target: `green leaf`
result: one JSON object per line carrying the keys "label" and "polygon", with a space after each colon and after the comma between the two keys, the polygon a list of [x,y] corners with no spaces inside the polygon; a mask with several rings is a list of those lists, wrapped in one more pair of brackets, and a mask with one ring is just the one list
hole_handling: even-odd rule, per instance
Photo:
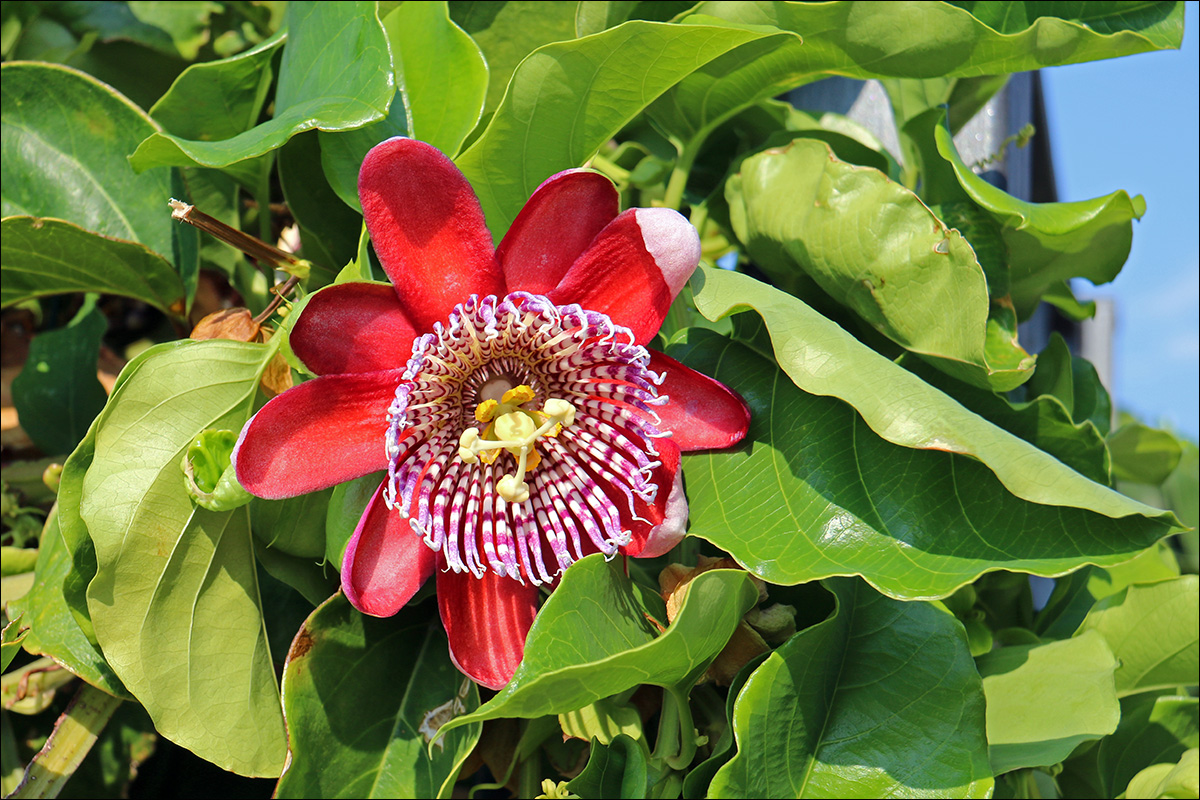
{"label": "green leaf", "polygon": [[[57,507],[61,536],[69,562],[62,580],[62,593],[67,608],[85,637],[93,645],[98,645],[87,602],[87,587],[96,574],[96,561],[95,548],[81,515],[84,478],[94,458],[98,418],[92,423],[80,444],[65,461],[60,478]],[[122,376],[130,374],[144,357],[144,353],[134,358],[118,377],[117,385],[123,382]]]}
{"label": "green leaf", "polygon": [[0,564],[0,576],[7,577],[32,572],[36,563],[38,552],[37,548],[28,548],[5,545],[0,548],[1,557]]}
{"label": "green leaf", "polygon": [[21,425],[43,452],[53,454],[71,453],[83,438],[92,421],[104,405],[108,396],[96,375],[101,339],[107,329],[107,320],[96,308],[93,297],[66,327],[38,334],[31,343],[24,368],[12,382],[13,404],[21,420]]}
{"label": "green leaf", "polygon": [[[956,381],[919,359],[906,355],[896,361],[935,388],[950,396],[968,410],[1050,454],[1069,467],[1096,482],[1106,485],[1110,482],[1108,450],[1104,438],[1092,420],[1085,418],[1077,423],[1072,420],[1072,411],[1055,396],[1048,394],[1038,395],[1029,387],[1040,371],[1044,371],[1052,363],[1039,357],[1033,378],[1024,386],[1029,401],[1015,401],[1001,395]],[[1107,395],[1092,371],[1091,377],[1081,377],[1079,383],[1082,389],[1099,391],[1107,401]]]}
{"label": "green leaf", "polygon": [[[832,398],[817,396],[797,388],[780,369],[745,346],[708,331],[693,329],[684,341],[670,346],[668,353],[739,392],[751,409],[751,424],[745,440],[737,449],[684,455],[684,467],[689,491],[690,533],[715,543],[760,577],[772,583],[793,584],[833,575],[860,574],[885,594],[906,600],[946,596],[988,571],[1003,569],[1055,575],[1087,563],[1113,563],[1128,560],[1169,530],[1157,520],[1135,517],[1116,519],[1077,508],[1037,504],[1012,495],[983,463],[948,452],[949,437],[942,436],[942,450],[898,447],[874,434],[854,409]],[[870,396],[881,408],[908,420],[884,431],[914,434],[925,409],[903,406],[924,401],[947,408],[938,419],[945,424],[953,407],[962,419],[961,434],[975,427],[981,440],[997,446],[998,467],[1011,473],[1045,459],[1049,480],[1082,485],[1089,494],[1106,493],[1123,503],[1122,497],[1083,478],[1035,448],[975,417],[923,382],[905,386],[898,377],[868,374],[863,364],[851,377],[867,386],[889,386],[888,397]],[[778,353],[810,359],[823,382],[839,369],[850,372],[854,358],[844,350],[830,358],[821,351],[821,333],[801,315],[789,318],[804,332],[803,344],[775,335]],[[881,365],[904,371],[856,343]],[[849,342],[855,341],[831,323],[823,321]]]}
{"label": "green leaf", "polygon": [[815,4],[718,0],[697,4],[684,22],[699,19],[711,24],[711,16],[740,25],[770,26],[803,35],[803,45],[793,46],[789,66],[798,73],[827,72],[860,78],[900,77],[919,78],[988,76],[1107,58],[1158,49],[1179,47],[1182,39],[1183,8],[1177,3],[1124,2],[1099,5],[1003,3],[987,16],[1006,17],[1014,7],[1026,7],[1000,30],[971,13],[988,5],[972,3],[969,10],[956,3],[934,2],[906,5],[863,2]]}
{"label": "green leaf", "polygon": [[362,217],[343,201],[330,185],[323,168],[319,133],[307,133],[294,137],[277,152],[278,175],[285,199],[300,228],[303,255],[315,265],[308,283],[310,289],[317,288],[332,281],[342,267],[355,257]]}
{"label": "green leaf", "polygon": [[[740,2],[698,3],[682,21],[686,24],[726,24],[766,34],[696,71],[663,96],[650,111],[659,124],[683,141],[702,139],[708,131],[746,106],[828,74],[860,78],[925,78],[948,84],[948,78],[985,77],[983,88],[965,87],[956,104],[964,111],[994,86],[986,77],[1181,45],[1182,9],[1160,3],[1153,13],[1145,13],[1143,4],[1125,4],[1138,13],[1109,16],[1100,32],[1092,28],[1091,17],[1079,17],[1079,6],[1063,6],[1039,14],[1039,18],[1002,35],[956,4],[927,2],[921,4]],[[1071,18],[1053,19],[1055,12]]]}
{"label": "green leaf", "polygon": [[[484,133],[460,155],[456,162],[477,192],[494,238],[499,239],[533,191],[546,178],[559,171],[581,165],[662,92],[709,61],[763,34],[734,28],[654,23],[635,20],[583,39],[547,44],[528,56],[514,72],[509,89]],[[656,69],[631,77],[632,66],[652,62]]]}
{"label": "green leaf", "polygon": [[742,161],[741,171],[725,184],[733,228],[756,264],[784,290],[794,286],[797,274],[808,275],[834,299],[853,310],[872,327],[952,375],[984,388],[1005,392],[1025,381],[1034,361],[1012,341],[1007,350],[986,347],[989,312],[988,283],[971,246],[958,230],[947,227],[911,192],[876,170],[839,161],[826,143],[799,138],[782,150],[769,150]]}
{"label": "green leaf", "polygon": [[493,113],[499,104],[519,63],[535,50],[548,43],[574,39],[577,35],[575,30],[577,3],[545,3],[538,0],[510,0],[504,3],[451,0],[448,4],[450,16],[473,39],[484,55],[489,70],[489,78],[484,115]]}
{"label": "green leaf", "polygon": [[1121,663],[1116,674],[1117,692],[1122,696],[1143,691],[1193,684],[1200,669],[1198,654],[1198,628],[1200,624],[1200,580],[1194,574],[1147,585],[1132,585],[1119,593],[1099,600],[1080,628],[1080,636],[1092,631],[1102,634]]}
{"label": "green leaf", "polygon": [[270,152],[298,133],[314,129],[330,131],[352,130],[384,118],[393,99],[395,88],[386,38],[371,2],[297,2],[288,5],[286,25],[288,33],[279,71],[273,119],[226,139],[215,141],[188,139],[157,132],[140,143],[129,160],[136,170],[171,164],[223,167]]}
{"label": "green leaf", "polygon": [[21,624],[21,615],[18,615],[4,626],[2,634],[2,644],[0,644],[0,671],[6,670],[14,657],[20,651],[22,642],[28,634],[29,628]]}
{"label": "green leaf", "polygon": [[1111,596],[1136,583],[1152,583],[1173,579],[1179,576],[1180,570],[1169,544],[1165,540],[1157,543],[1132,560],[1105,568],[1089,566],[1056,580],[1054,590],[1046,604],[1038,614],[1033,631],[1042,638],[1068,638],[1077,631],[1098,600]]}
{"label": "green leaf", "polygon": [[166,260],[142,245],[89,232],[69,222],[25,216],[6,217],[0,224],[0,258],[3,262],[3,284],[0,288],[0,303],[5,307],[36,297],[72,292],[95,292],[128,296],[148,303],[171,315],[182,316],[185,305],[184,287],[178,275]]}
{"label": "green leaf", "polygon": [[1200,749],[1191,748],[1182,755],[1176,764],[1156,764],[1141,771],[1131,780],[1122,797],[1131,798],[1189,798],[1200,796]]}
{"label": "green leaf", "polygon": [[325,559],[340,571],[344,551],[358,524],[372,496],[386,477],[386,473],[378,472],[335,486],[332,492],[325,519]]}
{"label": "green leaf", "polygon": [[72,569],[71,556],[60,533],[57,511],[53,511],[47,520],[39,550],[35,584],[27,594],[9,604],[9,614],[22,616],[22,623],[30,629],[23,643],[24,648],[32,653],[49,656],[88,683],[118,697],[129,698],[129,694],[99,648],[90,641],[78,624],[63,595],[62,582]]}
{"label": "green leaf", "polygon": [[537,717],[568,712],[643,683],[667,687],[692,684],[727,642],[745,611],[757,601],[757,591],[743,571],[713,570],[703,573],[690,584],[684,603],[672,624],[659,636],[628,578],[615,565],[606,563],[600,554],[585,557],[566,572],[560,584],[538,614],[526,642],[525,657],[509,684],[476,712],[453,720],[445,731],[472,722],[502,717]]}
{"label": "green leaf", "polygon": [[223,8],[219,3],[202,0],[187,2],[178,2],[166,5],[160,2],[146,2],[131,0],[127,7],[138,20],[167,33],[176,52],[186,60],[196,59],[201,47],[209,41],[210,14],[222,12]]}
{"label": "green leaf", "polygon": [[[397,83],[405,97],[410,116],[411,136],[431,144],[450,156],[456,155],[462,143],[480,118],[488,87],[488,66],[478,46],[463,30],[450,19],[444,2],[402,4],[382,20],[394,53],[398,58],[396,67]],[[543,3],[533,18],[526,17],[526,25],[548,13]]]}
{"label": "green leaf", "polygon": [[738,753],[716,773],[709,790],[709,797],[863,797],[904,796],[987,797],[993,789],[984,736],[984,698],[962,628],[950,613],[931,604],[898,602],[880,596],[860,581],[838,579],[825,582],[839,602],[836,612],[828,619],[795,635],[758,666],[736,698],[733,721]]}
{"label": "green leaf", "polygon": [[624,734],[618,734],[609,745],[594,739],[586,767],[578,776],[567,783],[567,790],[582,798],[601,800],[608,798],[642,798],[646,796],[648,776],[647,756],[642,745],[632,738]]}
{"label": "green leaf", "polygon": [[352,798],[448,796],[461,766],[478,741],[482,726],[478,723],[436,736],[440,724],[479,707],[478,688],[452,665],[441,624],[426,606],[407,607],[390,619],[378,619],[361,614],[339,593],[315,610],[296,636],[284,667],[283,692],[291,753],[290,766],[277,785],[275,796]]}
{"label": "green leaf", "polygon": [[1186,749],[1200,745],[1200,702],[1195,697],[1147,693],[1124,698],[1121,702],[1121,719],[1116,731],[1089,749],[1083,749],[1063,764],[1063,772],[1057,777],[1064,797],[1117,797],[1139,771],[1154,764],[1178,759]]}
{"label": "green leaf", "polygon": [[[7,63],[3,65],[3,109],[0,211],[5,218],[14,215],[61,219],[102,236],[138,243],[165,258],[172,257],[175,228],[167,206],[171,193],[170,172],[162,170],[136,175],[125,158],[141,140],[155,133],[157,126],[125,97],[90,76],[65,67],[32,63]],[[68,263],[90,257],[80,252],[69,252]],[[6,285],[8,281],[8,258],[4,259]],[[167,296],[164,311],[176,297]]]}
{"label": "green leaf", "polygon": [[990,762],[996,775],[1023,767],[1048,766],[1063,761],[1081,742],[1099,738],[1114,731],[1120,718],[1120,709],[1113,683],[1113,674],[1118,665],[1104,638],[1094,633],[1087,633],[1078,637],[1046,644],[1003,647],[977,659],[987,701],[987,736]]}
{"label": "green leaf", "polygon": [[225,769],[253,776],[276,776],[282,771],[286,746],[273,667],[263,624],[247,508],[217,513],[194,506],[179,475],[179,461],[195,436],[204,429],[241,429],[252,413],[259,377],[274,352],[273,346],[222,340],[182,342],[154,347],[117,387],[97,422],[94,459],[84,478],[81,514],[96,548],[97,572],[87,591],[88,604],[98,641],[125,684],[146,708],[159,732]]}
{"label": "green leaf", "polygon": [[959,157],[948,130],[939,125],[934,132],[938,152],[951,165],[960,184],[974,202],[991,214],[1002,227],[1002,236],[1008,255],[1011,296],[1019,316],[1024,319],[1032,312],[1042,294],[1070,278],[1083,277],[1095,284],[1107,283],[1116,276],[1128,257],[1132,238],[1132,221],[1145,214],[1145,201],[1139,196],[1132,198],[1123,190],[1087,202],[1035,204],[1016,199],[978,176]]}
{"label": "green leaf", "polygon": [[1179,440],[1168,431],[1152,428],[1132,420],[1114,431],[1108,438],[1108,446],[1112,456],[1114,478],[1152,485],[1162,484],[1177,467],[1182,457],[1182,446]]}
{"label": "green leaf", "polygon": [[1052,397],[1058,400],[1075,422],[1081,425],[1091,422],[1096,432],[1107,435],[1111,422],[1111,401],[1093,366],[1084,359],[1073,356],[1063,337],[1057,332],[1053,332],[1046,346],[1038,356],[1038,363],[1033,375],[1024,388],[1026,398],[1036,398],[1040,401]]}
{"label": "green leaf", "polygon": [[588,741],[593,739],[602,745],[611,745],[618,736],[625,736],[636,741],[644,741],[643,729],[640,714],[635,706],[617,701],[613,698],[604,698],[578,709],[557,715],[564,737],[573,737]]}
{"label": "green leaf", "polygon": [[286,33],[280,32],[252,48],[229,58],[191,65],[180,74],[169,89],[150,110],[150,116],[172,135],[185,139],[204,141],[218,141],[231,138],[252,128],[256,124],[274,75],[272,61],[285,40]]}
{"label": "green leaf", "polygon": [[[719,769],[731,759],[735,753],[734,730],[735,702],[746,682],[757,668],[771,655],[768,651],[746,663],[735,676],[729,687],[726,698],[725,711],[726,725],[717,741],[713,745],[710,757],[693,768],[684,779],[683,796],[689,800],[699,800],[708,797],[709,785]],[[809,585],[819,591],[824,591],[818,582]]]}
{"label": "green leaf", "polygon": [[799,388],[812,394],[838,397],[853,406],[870,428],[885,439],[899,445],[969,455],[985,464],[1015,496],[1036,503],[1083,508],[1117,519],[1139,515],[1163,525],[1175,524],[1174,516],[1128,499],[1063,467],[1060,462],[963,409],[960,405],[862,344],[802,302],[749,277],[726,271],[702,267],[692,279],[697,308],[712,321],[746,308],[754,308],[764,318],[779,365]]}
{"label": "green leaf", "polygon": [[322,560],[325,552],[325,519],[333,489],[328,489],[288,499],[272,501],[257,498],[251,501],[250,508],[252,529],[257,539],[268,547],[290,555],[316,561]]}
{"label": "green leaf", "polygon": [[[297,595],[307,602],[302,618],[313,608],[324,602],[338,590],[338,575],[332,570],[310,558],[294,556],[267,546],[256,538],[254,542],[254,551],[259,564],[266,572],[266,577],[260,573],[260,582],[265,584],[269,579],[278,587],[291,588],[293,595]],[[286,629],[286,638],[279,642],[272,640],[272,648],[275,653],[288,649],[292,635],[300,627],[298,622]],[[276,637],[280,633],[268,623],[268,633]],[[264,591],[264,616],[266,616],[267,596]]]}

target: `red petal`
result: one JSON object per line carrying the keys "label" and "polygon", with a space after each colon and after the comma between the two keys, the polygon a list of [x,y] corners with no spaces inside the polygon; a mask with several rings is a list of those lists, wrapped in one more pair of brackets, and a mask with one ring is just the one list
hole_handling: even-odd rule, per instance
{"label": "red petal", "polygon": [[[665,554],[681,540],[685,534],[688,514],[686,496],[683,489],[679,449],[670,439],[656,441],[662,464],[654,471],[653,480],[659,488],[653,505],[635,497],[634,507],[638,518],[629,522],[633,540],[621,549],[626,555],[649,558]],[[624,511],[622,515],[623,521],[628,512]]]}
{"label": "red petal", "polygon": [[465,177],[443,153],[425,143],[405,138],[392,138],[376,146],[366,155],[359,175],[359,193],[368,229],[376,252],[397,293],[409,319],[422,331],[430,330],[434,322],[446,319],[451,309],[472,294],[501,296],[505,294],[503,279],[494,257],[492,241],[478,200]]}
{"label": "red petal", "polygon": [[387,413],[402,375],[401,369],[380,372],[323,376],[296,386],[271,400],[245,425],[233,454],[238,481],[250,492],[270,500],[291,497],[322,489],[386,468],[385,436],[388,426]]}
{"label": "red petal", "polygon": [[341,578],[343,591],[353,606],[364,613],[380,617],[392,616],[400,610],[434,572],[436,553],[424,544],[420,536],[411,530],[407,520],[401,517],[398,511],[388,508],[383,499],[384,484],[380,485],[366,509],[346,549],[343,559]]}
{"label": "red petal", "polygon": [[444,569],[444,563],[437,577],[437,593],[442,622],[448,635],[451,658],[459,669],[478,683],[491,689],[500,689],[510,681],[523,656],[526,636],[537,612],[538,588],[528,583],[523,585],[511,578],[499,576],[489,571],[480,579],[468,572],[458,573]]}
{"label": "red petal", "polygon": [[644,344],[657,333],[672,301],[694,271],[700,259],[699,238],[694,228],[678,212],[663,208],[637,208],[622,213],[599,234],[588,249],[571,267],[559,285],[548,294],[549,298],[558,305],[577,303],[587,309],[603,312],[615,322],[632,330],[637,342]]}
{"label": "red petal", "polygon": [[329,286],[312,296],[306,304],[289,337],[291,349],[308,368],[318,375],[377,371],[404,367],[412,353],[412,343],[417,333],[406,315],[392,287],[388,284],[348,283]]}
{"label": "red petal", "polygon": [[544,295],[556,287],[569,268],[601,231],[618,215],[619,201],[617,191],[609,179],[598,173],[582,170],[570,170],[553,175],[538,187],[518,215],[496,252],[509,291],[522,291]]}
{"label": "red petal", "polygon": [[750,410],[740,396],[719,382],[688,367],[660,352],[651,350],[650,369],[663,374],[665,379],[659,390],[659,394],[669,396],[669,403],[654,409],[662,421],[662,428],[672,432],[672,441],[683,451],[727,448],[739,442],[746,434],[750,420]]}

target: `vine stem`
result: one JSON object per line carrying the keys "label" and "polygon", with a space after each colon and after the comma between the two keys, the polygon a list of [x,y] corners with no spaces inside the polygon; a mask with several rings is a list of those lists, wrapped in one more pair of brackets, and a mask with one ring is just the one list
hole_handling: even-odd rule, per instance
{"label": "vine stem", "polygon": [[702,135],[696,135],[682,149],[670,176],[663,202],[664,206],[677,211],[681,209],[683,194],[692,168],[701,146],[706,137]]}
{"label": "vine stem", "polygon": [[8,798],[56,798],[65,784],[78,768],[122,700],[87,684],[83,684],[56,723],[49,738],[27,767],[21,782]]}

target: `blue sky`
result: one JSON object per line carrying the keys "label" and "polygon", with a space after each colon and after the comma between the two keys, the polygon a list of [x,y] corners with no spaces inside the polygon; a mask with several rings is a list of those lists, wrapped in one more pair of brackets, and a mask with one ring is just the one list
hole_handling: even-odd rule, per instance
{"label": "blue sky", "polygon": [[1181,51],[1154,52],[1125,58],[1043,70],[1052,147],[1060,201],[1084,200],[1120,189],[1146,197],[1147,213],[1134,227],[1133,249],[1125,268],[1113,283],[1095,288],[1085,282],[1076,288],[1081,297],[1115,297],[1117,322],[1113,395],[1118,407],[1132,411],[1150,425],[1165,424],[1195,440],[1200,434],[1200,312],[1200,159],[1200,85],[1199,2],[1187,2],[1185,40]]}

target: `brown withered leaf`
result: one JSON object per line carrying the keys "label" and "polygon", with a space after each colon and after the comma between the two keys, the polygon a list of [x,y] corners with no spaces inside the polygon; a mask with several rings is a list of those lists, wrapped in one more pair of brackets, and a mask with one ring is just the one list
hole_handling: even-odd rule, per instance
{"label": "brown withered leaf", "polygon": [[[768,652],[770,648],[759,634],[742,620],[725,647],[709,667],[701,681],[708,680],[722,686],[728,686],[741,667],[760,654]],[[738,563],[730,558],[713,558],[699,555],[696,567],[690,568],[678,563],[668,565],[659,575],[660,590],[666,605],[668,621],[673,622],[685,599],[688,586],[698,575],[713,569],[743,569]],[[759,603],[766,599],[765,582],[751,575],[759,591]]]}
{"label": "brown withered leaf", "polygon": [[261,380],[261,385],[264,392],[269,399],[291,388],[294,384],[293,378],[290,368],[282,354],[276,353],[264,370]]}
{"label": "brown withered leaf", "polygon": [[256,322],[247,308],[231,308],[213,312],[204,317],[197,323],[190,336],[194,340],[224,339],[236,341],[249,342],[260,340],[261,326]]}

